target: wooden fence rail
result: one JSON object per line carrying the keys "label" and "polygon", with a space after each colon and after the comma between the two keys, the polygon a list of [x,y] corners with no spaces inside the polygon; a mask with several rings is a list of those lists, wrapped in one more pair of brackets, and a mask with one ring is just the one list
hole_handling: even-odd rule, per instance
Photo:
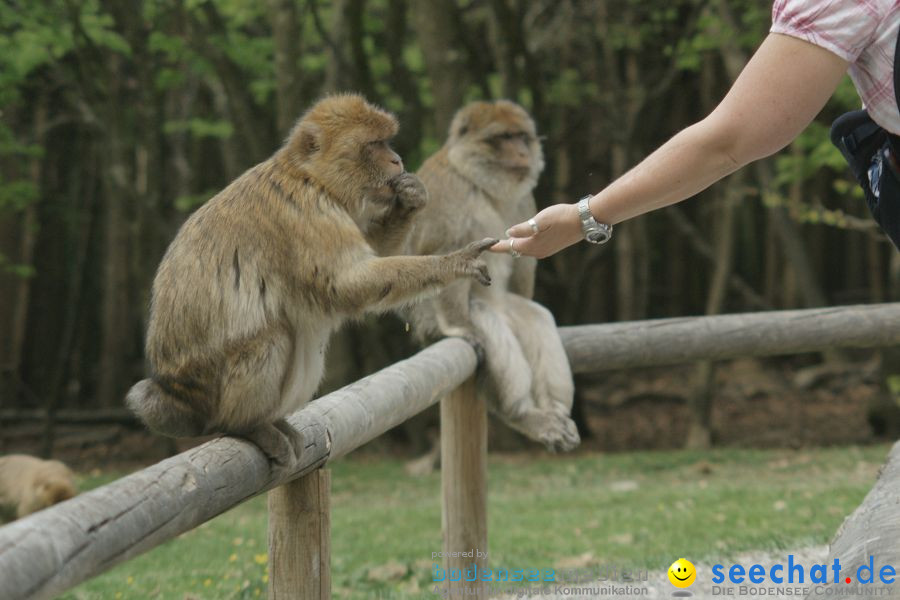
{"label": "wooden fence rail", "polygon": [[583,373],[635,367],[669,365],[704,360],[717,360],[746,357],[796,354],[843,347],[868,348],[900,344],[900,303],[889,303],[814,309],[760,312],[703,317],[673,318],[569,327],[561,327],[560,331],[574,372]]}
{"label": "wooden fence rail", "polygon": [[[270,472],[267,460],[253,444],[228,436],[207,443],[73,499],[0,528],[0,598],[7,600],[48,598],[191,529],[258,494],[315,471],[329,460],[346,454],[448,395],[442,411],[446,436],[442,441],[448,471],[444,477],[444,551],[487,550],[485,510],[485,441],[484,407],[475,403],[472,383],[449,395],[474,374],[477,356],[467,342],[448,338],[410,358],[315,401],[288,419],[306,441],[301,463],[295,472],[277,479]],[[797,353],[839,347],[874,347],[900,344],[900,303],[649,321],[561,328],[574,371],[580,372],[726,358]],[[315,528],[294,527],[298,531],[313,531],[317,550],[311,560],[327,570],[327,505],[320,507],[329,485],[327,477],[269,498],[283,519],[319,518]],[[315,504],[292,511],[290,497]],[[277,597],[312,597],[312,592],[300,594],[288,590]],[[316,585],[317,596],[327,597],[327,585]],[[283,554],[270,549],[270,557]],[[447,569],[459,566],[445,562]]]}

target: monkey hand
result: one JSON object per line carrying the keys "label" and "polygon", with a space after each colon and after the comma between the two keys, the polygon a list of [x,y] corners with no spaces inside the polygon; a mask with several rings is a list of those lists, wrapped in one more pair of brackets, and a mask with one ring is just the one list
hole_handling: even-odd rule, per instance
{"label": "monkey hand", "polygon": [[476,279],[480,283],[485,286],[489,286],[491,282],[486,263],[480,258],[481,254],[499,241],[495,238],[486,238],[480,241],[471,243],[459,250],[448,255],[448,258],[454,261],[454,266],[457,273],[470,276]]}
{"label": "monkey hand", "polygon": [[404,214],[411,213],[423,207],[428,199],[427,191],[423,183],[415,174],[408,172],[404,172],[394,177],[389,181],[389,185],[394,193],[395,209]]}

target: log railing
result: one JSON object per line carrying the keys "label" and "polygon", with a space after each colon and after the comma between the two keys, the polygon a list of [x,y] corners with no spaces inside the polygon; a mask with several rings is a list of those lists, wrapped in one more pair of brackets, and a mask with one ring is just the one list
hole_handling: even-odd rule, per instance
{"label": "log railing", "polygon": [[[254,445],[236,438],[221,437],[65,502],[0,528],[0,598],[7,600],[49,598],[197,526],[252,497],[269,490],[270,598],[329,598],[329,477],[321,468],[442,399],[443,527],[445,553],[487,550],[486,479],[486,411],[474,394],[475,352],[461,339],[445,339],[412,357],[313,402],[288,419],[305,441],[301,460],[295,472],[274,477],[264,456]],[[900,303],[833,308],[658,320],[560,328],[575,373],[745,356],[781,355],[840,347],[876,347],[900,344]],[[445,570],[463,568],[471,559],[445,559]],[[466,597],[486,597],[485,587],[472,596],[471,583],[457,582],[470,587]]]}

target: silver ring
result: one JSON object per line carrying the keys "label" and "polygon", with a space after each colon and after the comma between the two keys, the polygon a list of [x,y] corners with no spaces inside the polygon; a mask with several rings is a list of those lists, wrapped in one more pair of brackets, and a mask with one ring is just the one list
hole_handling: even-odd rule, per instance
{"label": "silver ring", "polygon": [[514,242],[515,240],[511,238],[509,241],[509,251],[510,255],[514,258],[518,258],[522,256],[520,252],[515,250],[514,246]]}
{"label": "silver ring", "polygon": [[533,218],[532,218],[527,221],[527,223],[531,228],[534,234],[540,233],[539,232],[538,226],[535,219]]}

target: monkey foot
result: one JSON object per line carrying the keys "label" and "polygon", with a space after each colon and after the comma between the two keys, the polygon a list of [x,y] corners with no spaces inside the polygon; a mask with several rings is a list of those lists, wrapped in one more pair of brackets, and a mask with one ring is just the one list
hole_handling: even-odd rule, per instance
{"label": "monkey foot", "polygon": [[298,464],[304,444],[301,434],[293,429],[284,419],[280,419],[271,424],[264,425],[241,436],[252,442],[260,448],[270,460],[273,473],[278,474],[286,474],[292,472]]}
{"label": "monkey foot", "polygon": [[580,437],[576,425],[572,419],[564,415],[555,415],[556,426],[552,436],[539,440],[544,444],[546,448],[552,452],[561,451],[571,451],[580,444]]}
{"label": "monkey foot", "polygon": [[568,416],[550,412],[532,411],[526,415],[514,420],[505,419],[510,426],[532,439],[542,444],[551,452],[564,451],[570,451],[579,445],[580,439],[575,423]]}

